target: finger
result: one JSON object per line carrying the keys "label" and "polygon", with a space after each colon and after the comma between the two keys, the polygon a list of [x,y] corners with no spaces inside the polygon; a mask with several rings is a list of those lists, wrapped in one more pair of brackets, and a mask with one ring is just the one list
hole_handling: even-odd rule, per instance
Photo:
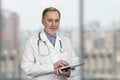
{"label": "finger", "polygon": [[65,71],[65,76],[68,77],[70,76],[71,72],[69,69],[66,73]]}
{"label": "finger", "polygon": [[55,69],[54,74],[57,74],[57,71]]}
{"label": "finger", "polygon": [[60,70],[62,69],[58,69],[59,73],[61,74],[64,73]]}
{"label": "finger", "polygon": [[57,68],[55,71],[56,76],[57,75],[59,75],[59,72]]}
{"label": "finger", "polygon": [[66,66],[66,63],[64,62],[59,62],[56,64],[59,68],[60,67]]}
{"label": "finger", "polygon": [[56,63],[55,64],[55,69],[58,68],[65,66],[68,66],[70,64],[68,62],[64,60],[61,60]]}
{"label": "finger", "polygon": [[68,71],[64,72],[64,70],[61,75],[67,77],[69,77],[71,73],[69,69]]}
{"label": "finger", "polygon": [[68,66],[69,64],[65,62],[60,62],[59,65],[62,66]]}
{"label": "finger", "polygon": [[61,62],[66,66],[70,65],[67,61],[63,60]]}
{"label": "finger", "polygon": [[66,65],[64,63],[60,63],[59,66],[62,67]]}

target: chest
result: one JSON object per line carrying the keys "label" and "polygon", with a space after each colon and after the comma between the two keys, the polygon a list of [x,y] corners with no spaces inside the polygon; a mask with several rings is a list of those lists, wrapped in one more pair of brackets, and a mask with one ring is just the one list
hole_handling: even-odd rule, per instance
{"label": "chest", "polygon": [[38,50],[36,51],[35,52],[35,58],[36,62],[37,62],[41,64],[52,64],[60,60],[65,60],[69,62],[70,62],[70,56],[67,52],[63,51],[65,52],[61,52],[61,47],[59,46],[56,48],[48,46],[42,43],[41,43]]}

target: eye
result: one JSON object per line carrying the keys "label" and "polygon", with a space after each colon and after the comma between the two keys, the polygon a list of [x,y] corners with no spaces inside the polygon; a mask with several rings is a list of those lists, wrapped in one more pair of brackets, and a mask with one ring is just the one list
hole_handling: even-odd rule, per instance
{"label": "eye", "polygon": [[56,21],[55,19],[55,22],[59,22],[58,18]]}
{"label": "eye", "polygon": [[48,22],[52,22],[52,19],[48,19]]}

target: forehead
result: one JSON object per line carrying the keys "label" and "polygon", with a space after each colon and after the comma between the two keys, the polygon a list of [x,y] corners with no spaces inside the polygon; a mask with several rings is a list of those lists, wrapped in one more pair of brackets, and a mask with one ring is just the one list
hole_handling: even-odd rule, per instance
{"label": "forehead", "polygon": [[58,12],[56,11],[48,11],[45,15],[45,17],[50,18],[59,18],[60,17]]}

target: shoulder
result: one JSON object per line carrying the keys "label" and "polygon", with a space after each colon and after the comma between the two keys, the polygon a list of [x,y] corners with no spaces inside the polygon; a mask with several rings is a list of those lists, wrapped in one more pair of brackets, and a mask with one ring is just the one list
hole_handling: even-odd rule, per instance
{"label": "shoulder", "polygon": [[60,35],[60,37],[62,40],[62,41],[66,42],[70,42],[70,38],[66,36],[62,35]]}
{"label": "shoulder", "polygon": [[38,38],[38,34],[40,33],[35,33],[29,37],[27,41],[27,43],[32,43],[37,42]]}

